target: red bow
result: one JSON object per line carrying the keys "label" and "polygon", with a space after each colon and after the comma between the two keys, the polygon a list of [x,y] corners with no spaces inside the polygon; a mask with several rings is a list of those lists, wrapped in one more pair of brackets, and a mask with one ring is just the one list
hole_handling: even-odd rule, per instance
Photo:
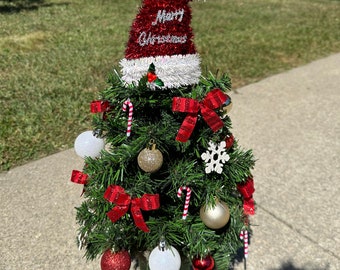
{"label": "red bow", "polygon": [[243,206],[245,214],[250,215],[254,215],[255,213],[255,202],[253,198],[253,194],[255,191],[253,178],[249,177],[248,177],[245,183],[238,184],[237,187],[238,191],[242,194],[244,200],[243,201]]}
{"label": "red bow", "polygon": [[102,117],[103,120],[106,120],[107,116],[107,112],[109,112],[112,108],[109,102],[110,101],[96,100],[94,101],[92,101],[90,107],[91,113],[102,113],[101,117]]}
{"label": "red bow", "polygon": [[78,184],[82,184],[86,185],[87,183],[88,175],[82,172],[77,170],[73,170],[72,173],[71,177],[71,181]]}
{"label": "red bow", "polygon": [[104,198],[110,202],[111,202],[117,205],[107,213],[107,215],[113,223],[114,223],[124,215],[128,212],[131,203],[131,213],[135,223],[137,227],[145,232],[149,232],[150,231],[145,222],[143,218],[141,210],[149,211],[150,210],[157,210],[160,206],[159,198],[159,194],[145,194],[140,198],[136,198],[132,199],[125,191],[121,186],[114,185],[110,185],[106,190],[104,194]]}
{"label": "red bow", "polygon": [[193,131],[197,121],[198,115],[199,110],[203,118],[214,132],[218,131],[219,129],[223,127],[223,123],[219,116],[214,110],[222,106],[224,102],[228,99],[228,96],[219,89],[214,89],[207,94],[203,101],[200,102],[196,100],[189,98],[173,97],[172,110],[174,111],[183,112],[187,112],[188,114],[184,120],[178,132],[176,139],[181,142],[185,142],[189,139],[191,134]]}
{"label": "red bow", "polygon": [[92,101],[90,105],[91,113],[107,112],[109,110],[110,106],[109,101],[95,100],[96,101]]}
{"label": "red bow", "polygon": [[[80,184],[86,185],[88,182],[88,175],[82,172],[77,170],[73,170],[72,173],[71,177],[71,181],[75,183]],[[85,190],[85,185],[83,189],[83,190],[80,196],[82,196],[84,194]]]}

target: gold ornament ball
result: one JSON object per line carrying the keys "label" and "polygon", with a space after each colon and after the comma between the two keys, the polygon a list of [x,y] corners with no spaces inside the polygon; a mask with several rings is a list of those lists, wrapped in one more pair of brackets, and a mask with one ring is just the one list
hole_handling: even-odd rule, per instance
{"label": "gold ornament ball", "polygon": [[225,226],[228,222],[230,218],[230,212],[228,206],[223,202],[217,200],[214,206],[209,206],[203,205],[200,210],[200,217],[205,225],[210,228],[213,229],[219,229]]}
{"label": "gold ornament ball", "polygon": [[163,156],[161,152],[157,149],[156,150],[154,146],[150,149],[146,148],[142,150],[139,154],[137,158],[138,164],[141,169],[146,172],[151,173],[158,171],[161,167],[163,163]]}

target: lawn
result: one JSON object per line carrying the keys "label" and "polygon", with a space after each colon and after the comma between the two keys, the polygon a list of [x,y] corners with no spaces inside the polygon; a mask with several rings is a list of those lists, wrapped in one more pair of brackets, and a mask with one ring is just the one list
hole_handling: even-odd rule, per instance
{"label": "lawn", "polygon": [[[107,76],[123,57],[130,26],[135,16],[141,1],[135,0],[50,0],[22,1],[18,4],[13,1],[0,1],[0,105],[1,109],[0,124],[0,171],[4,171],[32,160],[72,147],[74,140],[79,133],[91,128],[91,116],[89,112],[89,104],[106,85]],[[192,2],[193,16],[192,25],[195,35],[195,43],[202,59],[202,70],[229,72],[232,79],[234,88],[257,81],[263,78],[340,51],[340,0],[208,0]]]}

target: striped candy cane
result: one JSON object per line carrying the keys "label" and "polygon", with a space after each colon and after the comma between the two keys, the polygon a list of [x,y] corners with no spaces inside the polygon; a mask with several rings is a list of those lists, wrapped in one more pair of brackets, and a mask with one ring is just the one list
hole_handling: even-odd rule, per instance
{"label": "striped candy cane", "polygon": [[186,218],[188,214],[188,210],[191,194],[191,190],[190,188],[186,186],[183,186],[178,189],[177,196],[180,198],[182,195],[182,191],[185,190],[186,190],[186,196],[184,208],[182,216],[182,219],[186,219]]}
{"label": "striped candy cane", "polygon": [[240,239],[244,241],[244,256],[247,260],[248,254],[248,231],[246,230],[241,230],[240,235]]}
{"label": "striped candy cane", "polygon": [[128,138],[131,134],[132,119],[133,113],[133,105],[130,100],[131,99],[127,99],[123,104],[122,110],[125,112],[127,108],[128,105],[129,107],[128,122],[126,135],[127,135]]}

